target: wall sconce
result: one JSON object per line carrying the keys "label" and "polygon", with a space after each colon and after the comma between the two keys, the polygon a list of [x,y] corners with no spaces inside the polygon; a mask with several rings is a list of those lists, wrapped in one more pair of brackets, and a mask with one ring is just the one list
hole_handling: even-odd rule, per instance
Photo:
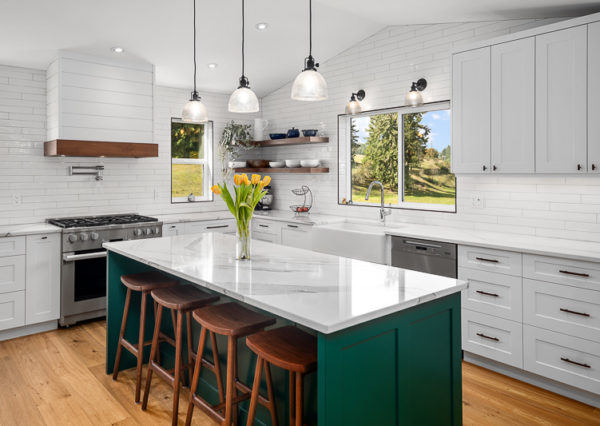
{"label": "wall sconce", "polygon": [[406,97],[406,104],[410,106],[415,107],[421,105],[423,102],[422,96],[420,92],[426,89],[427,85],[427,81],[423,78],[420,78],[417,82],[413,82],[411,88]]}
{"label": "wall sconce", "polygon": [[345,108],[345,114],[352,114],[361,113],[362,109],[359,101],[362,101],[365,97],[365,91],[361,89],[356,92],[357,93],[352,93],[350,100]]}

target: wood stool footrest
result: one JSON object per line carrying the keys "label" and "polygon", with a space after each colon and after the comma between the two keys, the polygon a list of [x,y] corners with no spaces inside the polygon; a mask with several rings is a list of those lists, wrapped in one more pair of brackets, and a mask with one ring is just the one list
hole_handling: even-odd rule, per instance
{"label": "wood stool footrest", "polygon": [[203,410],[206,414],[217,422],[221,423],[225,421],[225,417],[213,409],[213,406],[209,403],[195,394],[193,394],[191,400],[192,404],[198,407]]}

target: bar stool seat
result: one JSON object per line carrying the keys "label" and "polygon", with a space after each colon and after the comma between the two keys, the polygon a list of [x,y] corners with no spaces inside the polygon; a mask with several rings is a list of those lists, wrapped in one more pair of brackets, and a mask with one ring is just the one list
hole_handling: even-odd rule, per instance
{"label": "bar stool seat", "polygon": [[[253,311],[233,302],[199,308],[193,312],[193,318],[202,326],[194,370],[194,375],[190,390],[191,394],[186,421],[186,425],[190,425],[195,404],[205,411],[209,416],[225,425],[237,424],[237,406],[239,402],[249,399],[251,395],[251,389],[237,378],[237,340],[262,330],[266,327],[275,323],[275,318]],[[216,334],[228,336],[227,363],[227,374],[224,399],[218,356],[215,360],[213,371],[216,375],[219,393],[219,403],[213,406],[196,394],[200,375],[200,371],[204,363],[202,359],[207,331],[210,335],[213,352],[216,348]],[[239,396],[237,390],[242,392]]]}
{"label": "bar stool seat", "polygon": [[290,393],[289,398],[290,416],[289,425],[302,426],[303,392],[302,382],[304,374],[314,371],[317,367],[317,338],[293,326],[286,326],[280,328],[259,332],[250,336],[246,340],[246,345],[258,355],[247,424],[248,426],[253,424],[256,410],[256,406],[260,399],[265,399],[259,395],[260,382],[263,366],[265,370],[265,376],[268,393],[267,405],[274,404],[269,363],[289,371]]}
{"label": "bar stool seat", "polygon": [[[117,380],[118,376],[122,350],[124,348],[137,358],[136,374],[136,379],[135,402],[140,402],[143,356],[143,351],[144,347],[149,346],[151,342],[144,339],[145,332],[146,312],[146,303],[147,297],[151,291],[155,289],[171,287],[177,285],[177,280],[156,271],[152,271],[125,275],[121,276],[121,281],[127,289],[122,321],[117,349],[113,374],[113,380]],[[141,300],[138,339],[138,343],[133,343],[124,338],[131,300],[132,291],[141,292]],[[156,303],[154,307],[156,309]]]}
{"label": "bar stool seat", "polygon": [[[151,296],[158,305],[156,316],[152,345],[142,406],[144,411],[147,407],[153,372],[173,386],[173,401],[172,424],[177,426],[180,386],[183,379],[184,369],[188,369],[191,381],[192,354],[191,311],[215,302],[219,299],[218,295],[207,293],[191,285],[179,285],[166,288],[159,288],[151,291]],[[168,370],[160,365],[160,361],[156,361],[161,339],[175,345],[175,366],[173,370]],[[171,309],[173,324],[175,335],[175,340],[170,339],[160,330],[163,308]],[[182,358],[183,334],[183,320],[184,314],[186,318],[187,338],[187,347],[188,353],[187,362],[184,366]]]}

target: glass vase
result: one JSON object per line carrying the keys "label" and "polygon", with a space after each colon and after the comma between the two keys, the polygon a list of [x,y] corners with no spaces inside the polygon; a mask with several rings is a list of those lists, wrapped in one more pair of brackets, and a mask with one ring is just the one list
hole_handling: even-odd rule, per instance
{"label": "glass vase", "polygon": [[237,260],[251,260],[251,220],[248,221],[244,223],[242,222],[238,223],[237,225],[236,238],[237,236],[236,245],[236,256]]}

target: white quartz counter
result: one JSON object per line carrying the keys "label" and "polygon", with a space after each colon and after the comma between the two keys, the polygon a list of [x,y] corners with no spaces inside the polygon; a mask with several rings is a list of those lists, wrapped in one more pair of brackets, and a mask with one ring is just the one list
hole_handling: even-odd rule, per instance
{"label": "white quartz counter", "polygon": [[54,233],[61,232],[61,228],[55,226],[50,224],[44,223],[38,223],[34,224],[12,225],[0,226],[0,237],[8,237],[17,236],[38,234],[49,233]]}
{"label": "white quartz counter", "polygon": [[356,260],[253,240],[252,261],[235,261],[235,237],[217,233],[205,233],[143,240],[105,243],[107,249],[279,316],[322,333],[331,333],[460,291],[466,287],[466,283],[458,280]]}
{"label": "white quartz counter", "polygon": [[399,224],[386,225],[385,230],[387,235],[427,239],[436,241],[492,248],[527,253],[598,262],[600,258],[600,243],[553,238],[541,237],[504,233],[478,231],[449,227],[408,224]]}
{"label": "white quartz counter", "polygon": [[[313,225],[323,225],[333,223],[343,222],[345,218],[337,216],[318,214],[305,214],[297,215],[290,211],[280,210],[270,210],[268,211],[255,211],[253,217],[262,219],[286,222],[295,222]],[[190,222],[229,219],[234,219],[228,210],[221,211],[194,213],[173,214],[163,215],[149,215],[157,218],[165,224],[181,223]]]}

